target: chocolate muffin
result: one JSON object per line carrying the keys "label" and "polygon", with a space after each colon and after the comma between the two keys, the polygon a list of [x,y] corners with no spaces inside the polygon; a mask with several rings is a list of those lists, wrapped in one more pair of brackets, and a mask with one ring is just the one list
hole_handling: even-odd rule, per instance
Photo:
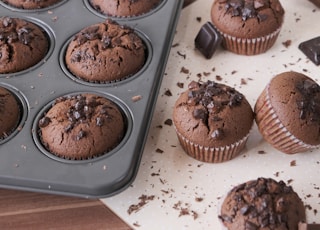
{"label": "chocolate muffin", "polygon": [[211,13],[212,23],[223,36],[223,46],[228,50],[237,54],[246,55],[254,55],[266,52],[269,49],[273,46],[280,32],[284,19],[284,14],[285,12],[279,0],[275,0],[271,1],[267,0],[254,0],[250,1],[246,0],[215,0],[212,6]]}
{"label": "chocolate muffin", "polygon": [[104,97],[97,95],[96,94],[83,94],[58,98],[54,104],[39,122],[39,134],[42,142],[49,152],[64,159],[82,160],[100,156],[115,148],[122,140],[126,131],[126,121],[120,109],[115,103]]}
{"label": "chocolate muffin", "polygon": [[3,0],[1,1],[11,6],[22,9],[29,9],[27,10],[34,9],[40,9],[49,7],[58,3],[62,1],[63,0]]}
{"label": "chocolate muffin", "polygon": [[205,162],[216,163],[230,160],[238,155],[244,149],[248,136],[253,124],[253,112],[250,105],[243,95],[227,85],[217,83],[212,81],[202,82],[198,82],[192,81],[189,85],[187,90],[180,95],[175,104],[173,111],[173,121],[180,143],[187,154],[196,159]]}
{"label": "chocolate muffin", "polygon": [[254,109],[256,114],[255,119],[259,129],[264,139],[277,149],[285,153],[290,154],[302,152],[318,147],[320,144],[320,137],[319,133],[320,127],[320,86],[313,80],[304,74],[292,71],[279,73],[270,81],[258,98]]}
{"label": "chocolate muffin", "polygon": [[123,17],[129,17],[141,15],[147,13],[156,7],[160,4],[162,0],[108,0],[90,0],[90,2],[93,8],[99,12],[103,14],[108,16]]}
{"label": "chocolate muffin", "polygon": [[320,8],[320,0],[308,0],[311,2],[319,8]]}
{"label": "chocolate muffin", "polygon": [[249,230],[247,229],[262,230],[266,229],[271,230],[298,230],[298,223],[306,220],[305,210],[304,205],[297,193],[293,190],[291,186],[287,186],[283,181],[276,181],[270,178],[259,178],[241,184],[233,188],[227,195],[222,204],[219,218],[228,230]]}
{"label": "chocolate muffin", "polygon": [[142,39],[129,27],[120,25],[114,21],[109,19],[104,22],[87,27],[76,34],[68,46],[65,57],[65,61],[68,69],[77,77],[88,82],[103,83],[121,80],[127,78],[136,73],[143,67],[146,59],[146,50]]}
{"label": "chocolate muffin", "polygon": [[2,17],[0,20],[0,74],[11,73],[15,73],[26,69],[40,62],[44,58],[47,53],[49,47],[49,43],[46,32],[41,28],[37,25],[29,21],[22,19],[18,18]]}
{"label": "chocolate muffin", "polygon": [[19,103],[16,98],[10,91],[5,88],[1,86],[0,87],[0,140],[2,140],[9,136],[17,127],[20,120],[21,114],[20,107]]}

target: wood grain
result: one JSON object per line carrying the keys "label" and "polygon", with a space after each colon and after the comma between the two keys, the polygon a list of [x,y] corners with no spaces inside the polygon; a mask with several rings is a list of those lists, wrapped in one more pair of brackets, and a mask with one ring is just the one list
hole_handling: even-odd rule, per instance
{"label": "wood grain", "polygon": [[87,229],[94,229],[127,230],[132,229],[118,217],[99,200],[89,200],[85,199],[37,193],[0,189],[0,229],[28,230],[41,229],[53,229],[58,230],[66,229],[70,230]]}

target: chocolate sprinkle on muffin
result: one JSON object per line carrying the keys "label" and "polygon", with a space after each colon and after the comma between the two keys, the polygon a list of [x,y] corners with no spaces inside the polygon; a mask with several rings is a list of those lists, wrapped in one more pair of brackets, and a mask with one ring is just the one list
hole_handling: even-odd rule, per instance
{"label": "chocolate sprinkle on muffin", "polygon": [[305,209],[302,201],[299,197],[297,193],[293,190],[291,186],[287,186],[282,180],[278,182],[270,178],[259,178],[239,185],[233,188],[227,195],[222,205],[219,218],[228,230],[260,230],[264,229],[275,230],[298,230],[298,223],[306,220]]}
{"label": "chocolate sprinkle on muffin", "polygon": [[39,121],[40,137],[45,147],[53,154],[63,158],[79,160],[84,159],[88,159],[99,156],[108,152],[117,146],[121,141],[124,136],[125,130],[125,119],[117,105],[106,98],[93,94],[80,94],[82,95],[69,96],[58,98],[52,108]]}
{"label": "chocolate sprinkle on muffin", "polygon": [[126,26],[118,24],[117,22],[107,19],[105,22],[89,26],[90,27],[85,28],[75,35],[67,48],[65,59],[68,69],[77,77],[88,82],[103,83],[121,80],[131,76],[139,71],[145,63],[146,57],[145,46],[142,40],[134,31],[134,30]]}
{"label": "chocolate sprinkle on muffin", "polygon": [[41,28],[35,24],[31,22],[27,21],[23,19],[6,17],[2,17],[0,20],[0,73],[13,73],[21,71],[33,66],[39,62],[44,58],[48,51],[49,43],[46,32]]}

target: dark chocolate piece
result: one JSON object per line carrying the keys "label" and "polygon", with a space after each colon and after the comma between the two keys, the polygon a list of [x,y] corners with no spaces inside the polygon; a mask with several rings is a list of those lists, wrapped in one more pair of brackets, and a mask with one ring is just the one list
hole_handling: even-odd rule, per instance
{"label": "dark chocolate piece", "polygon": [[222,37],[218,31],[215,28],[211,22],[206,22],[201,28],[195,39],[195,47],[208,59],[210,59],[213,55],[216,50],[220,45],[222,41]]}
{"label": "dark chocolate piece", "polygon": [[299,44],[299,48],[311,61],[317,65],[320,65],[320,36],[303,42]]}

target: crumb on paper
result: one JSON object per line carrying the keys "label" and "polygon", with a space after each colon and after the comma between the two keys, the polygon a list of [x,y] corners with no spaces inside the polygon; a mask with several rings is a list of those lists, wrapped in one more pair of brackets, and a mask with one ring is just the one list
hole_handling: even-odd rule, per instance
{"label": "crumb on paper", "polygon": [[182,57],[184,58],[182,59],[186,59],[186,54],[184,54],[179,51],[177,51],[177,54]]}
{"label": "crumb on paper", "polygon": [[158,148],[156,149],[156,153],[158,153],[162,154],[164,151],[162,149]]}
{"label": "crumb on paper", "polygon": [[172,96],[172,92],[168,89],[167,89],[164,94],[164,95],[168,96]]}
{"label": "crumb on paper", "polygon": [[189,74],[189,69],[188,69],[185,67],[181,67],[181,68],[180,72],[185,74]]}
{"label": "crumb on paper", "polygon": [[259,150],[258,153],[259,154],[265,154],[267,153],[263,150]]}
{"label": "crumb on paper", "polygon": [[281,43],[286,47],[284,48],[287,48],[291,45],[292,41],[291,40],[287,40]]}
{"label": "crumb on paper", "polygon": [[155,196],[153,195],[148,196],[146,195],[141,195],[138,199],[141,201],[137,204],[134,204],[130,205],[127,211],[129,215],[133,213],[134,211],[135,213],[141,210],[141,208],[151,201],[154,200]]}
{"label": "crumb on paper", "polygon": [[132,97],[132,101],[135,102],[136,102],[142,99],[142,96],[140,95],[136,95]]}
{"label": "crumb on paper", "polygon": [[177,86],[180,88],[184,88],[184,83],[180,82],[177,82]]}
{"label": "crumb on paper", "polygon": [[290,166],[293,166],[291,167],[296,166],[296,160],[292,160],[290,163]]}
{"label": "crumb on paper", "polygon": [[165,125],[172,126],[173,122],[172,123],[172,119],[168,118],[170,119],[166,119],[164,123]]}

